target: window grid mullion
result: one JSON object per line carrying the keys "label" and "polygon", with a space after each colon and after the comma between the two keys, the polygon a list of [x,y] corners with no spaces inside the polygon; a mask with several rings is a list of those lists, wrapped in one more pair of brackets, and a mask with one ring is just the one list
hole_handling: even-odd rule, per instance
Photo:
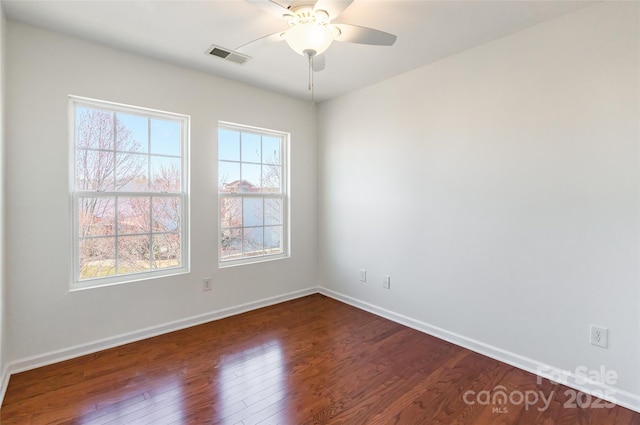
{"label": "window grid mullion", "polygon": [[116,114],[114,111],[113,116],[113,141],[112,148],[113,162],[112,173],[113,171],[112,180],[113,180],[111,190],[115,191],[117,188],[116,182],[117,170],[117,162],[116,145],[117,137]]}
{"label": "window grid mullion", "polygon": [[243,134],[244,133],[240,132],[239,137],[239,151],[240,149],[239,156],[240,159],[239,164],[240,164],[239,177],[240,184],[242,183],[243,179]]}
{"label": "window grid mullion", "polygon": [[244,256],[245,250],[245,233],[244,228],[245,230],[244,223],[244,201],[245,197],[244,196],[240,196],[240,204],[241,214],[240,227],[241,243],[240,250],[243,256]]}
{"label": "window grid mullion", "polygon": [[153,213],[153,206],[154,196],[152,195],[149,200],[149,229],[147,235],[149,239],[149,244],[148,242],[149,250],[149,267],[151,270],[154,263],[152,259],[153,257],[153,251],[154,247],[153,242],[153,234],[154,236],[153,225],[154,220]]}
{"label": "window grid mullion", "polygon": [[147,117],[147,129],[148,127],[147,136],[148,140],[147,143],[148,147],[147,148],[147,190],[151,192],[151,181],[152,177],[151,170],[151,137],[152,139],[151,130],[151,119]]}
{"label": "window grid mullion", "polygon": [[119,220],[119,196],[115,196],[114,203],[114,209],[115,207],[114,215],[115,219],[114,226],[114,257],[115,275],[120,275],[119,270],[120,272],[119,261]]}
{"label": "window grid mullion", "polygon": [[264,159],[262,155],[263,153],[263,137],[264,136],[260,135],[260,151],[259,153],[260,157],[260,161],[259,166],[260,164],[260,169],[259,182],[261,191],[264,190],[265,185],[264,178],[264,168],[263,170],[264,163]]}
{"label": "window grid mullion", "polygon": [[178,192],[140,192],[110,191],[76,191],[75,194],[79,197],[105,197],[114,196],[133,197],[131,198],[140,197],[148,197],[152,196],[157,197],[177,197],[181,198],[181,199],[185,197],[184,193]]}
{"label": "window grid mullion", "polygon": [[265,219],[266,199],[264,196],[262,199],[262,249],[263,253],[265,253]]}
{"label": "window grid mullion", "polygon": [[[118,235],[119,231],[119,198],[116,194],[114,197],[114,220],[115,218],[114,227],[114,265],[115,269],[114,273],[116,276],[120,275],[119,258],[119,239]],[[113,112],[113,184],[113,190],[116,191],[117,187],[116,178],[117,180],[117,136],[118,138],[117,129],[117,112]]]}

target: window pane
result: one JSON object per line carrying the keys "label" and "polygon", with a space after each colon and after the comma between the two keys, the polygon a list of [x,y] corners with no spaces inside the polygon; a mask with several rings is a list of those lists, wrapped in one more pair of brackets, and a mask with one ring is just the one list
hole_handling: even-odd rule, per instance
{"label": "window pane", "polygon": [[79,237],[105,236],[114,234],[115,220],[115,203],[113,198],[103,197],[78,198],[78,225]]}
{"label": "window pane", "polygon": [[282,224],[282,199],[277,199],[265,198],[264,203],[264,225],[278,225]]}
{"label": "window pane", "polygon": [[262,143],[262,158],[264,163],[271,164],[281,164],[280,143],[280,138],[276,137],[267,136],[263,136]]}
{"label": "window pane", "polygon": [[220,192],[238,192],[240,183],[240,163],[224,162],[219,162],[218,171],[219,178],[218,181],[218,187]]}
{"label": "window pane", "polygon": [[226,129],[219,129],[218,134],[218,156],[219,160],[240,161],[240,132],[238,131]]}
{"label": "window pane", "polygon": [[243,254],[246,256],[252,256],[263,255],[263,227],[257,227],[255,228],[247,228],[243,229]]}
{"label": "window pane", "polygon": [[151,126],[151,153],[154,154],[181,156],[180,142],[181,140],[180,127],[180,123],[174,121],[170,121],[157,119],[151,119],[150,128]]}
{"label": "window pane", "polygon": [[151,181],[151,190],[159,192],[181,192],[181,177],[180,166],[181,160],[178,158],[155,156],[151,156],[151,172],[152,176]]}
{"label": "window pane", "polygon": [[150,228],[150,211],[149,198],[143,197],[136,197],[130,198],[120,197],[118,200],[118,234],[125,234],[148,233]]}
{"label": "window pane", "polygon": [[265,254],[277,254],[282,252],[282,226],[269,226],[264,228],[264,244]]}
{"label": "window pane", "polygon": [[113,112],[106,111],[85,107],[76,107],[76,125],[75,144],[77,148],[86,148],[114,150],[114,117]]}
{"label": "window pane", "polygon": [[269,193],[281,193],[281,167],[277,165],[264,165],[262,168],[263,175],[262,176],[262,183],[263,191]]}
{"label": "window pane", "polygon": [[145,235],[138,236],[124,236],[118,238],[118,274],[126,274],[149,270],[150,268],[150,243],[149,236]]}
{"label": "window pane", "polygon": [[242,153],[242,162],[249,162],[260,163],[262,158],[261,151],[261,136],[257,134],[243,132],[241,141]]}
{"label": "window pane", "polygon": [[242,181],[239,187],[239,191],[246,192],[255,192],[260,190],[261,184],[261,165],[257,164],[248,164],[242,163]]}
{"label": "window pane", "polygon": [[243,198],[243,226],[263,226],[263,198]]}
{"label": "window pane", "polygon": [[155,269],[178,267],[181,265],[181,248],[180,234],[174,233],[169,234],[153,235],[153,258],[152,267]]}
{"label": "window pane", "polygon": [[148,155],[125,153],[116,153],[116,190],[125,191],[148,191]]}
{"label": "window pane", "polygon": [[220,200],[220,215],[221,225],[223,228],[234,227],[242,227],[242,198],[236,198],[222,197]]}
{"label": "window pane", "polygon": [[109,237],[105,238],[97,238],[81,239],[79,242],[79,263],[80,279],[85,279],[110,276],[115,275],[115,238]]}
{"label": "window pane", "polygon": [[237,258],[242,256],[242,229],[230,229],[221,231],[221,259],[226,260]]}
{"label": "window pane", "polygon": [[113,190],[114,184],[114,152],[77,149],[75,163],[75,186],[76,190],[96,191],[108,191]]}
{"label": "window pane", "polygon": [[174,232],[179,230],[180,226],[181,198],[179,197],[154,197],[152,202],[153,206],[153,232]]}
{"label": "window pane", "polygon": [[148,147],[149,141],[148,137],[149,129],[149,118],[141,116],[118,113],[116,116],[117,123],[116,150],[120,151],[135,152],[148,152]]}

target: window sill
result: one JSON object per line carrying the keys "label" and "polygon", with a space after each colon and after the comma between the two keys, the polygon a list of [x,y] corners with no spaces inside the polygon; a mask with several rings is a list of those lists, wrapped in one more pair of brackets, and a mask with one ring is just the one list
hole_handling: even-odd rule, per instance
{"label": "window sill", "polygon": [[219,261],[218,266],[219,269],[223,269],[254,264],[258,264],[263,263],[280,260],[286,259],[290,258],[290,254],[280,254],[278,255],[268,256],[264,256],[252,258],[245,258],[237,260]]}
{"label": "window sill", "polygon": [[72,282],[69,289],[70,292],[80,291],[111,286],[115,286],[123,284],[129,284],[139,282],[188,274],[190,271],[186,268],[175,268],[175,269],[153,272],[140,273],[135,275],[125,276],[99,278],[78,282]]}

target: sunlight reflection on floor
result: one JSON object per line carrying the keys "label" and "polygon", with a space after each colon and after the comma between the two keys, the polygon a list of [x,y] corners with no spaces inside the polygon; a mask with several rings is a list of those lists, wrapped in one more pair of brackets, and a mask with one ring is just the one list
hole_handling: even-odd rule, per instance
{"label": "sunlight reflection on floor", "polygon": [[285,409],[284,400],[287,392],[286,379],[286,369],[284,364],[282,351],[279,341],[273,340],[224,358],[220,364],[220,373],[218,382],[219,398],[219,408],[216,415],[218,420],[222,420],[226,423],[234,424],[253,414],[264,411],[260,414],[265,415],[264,409],[269,409],[274,416],[269,419],[277,420],[277,413]]}
{"label": "sunlight reflection on floor", "polygon": [[137,392],[119,397],[119,401],[113,400],[113,404],[103,406],[99,409],[83,416],[79,423],[89,425],[100,423],[106,423],[112,420],[118,423],[132,423],[143,419],[155,424],[165,423],[174,420],[180,421],[183,417],[184,413],[182,380],[177,376],[169,376],[153,381],[153,389],[142,394]]}

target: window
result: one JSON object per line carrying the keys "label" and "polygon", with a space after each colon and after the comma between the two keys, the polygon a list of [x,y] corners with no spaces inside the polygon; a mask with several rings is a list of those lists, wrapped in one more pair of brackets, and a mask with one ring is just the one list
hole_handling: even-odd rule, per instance
{"label": "window", "polygon": [[188,268],[188,238],[187,155],[189,118],[185,116],[75,97],[70,97],[70,134],[72,150],[72,191],[74,242],[74,277],[72,287],[82,288],[122,282],[186,272]]}
{"label": "window", "polygon": [[220,123],[218,133],[218,167],[219,213],[219,258],[220,266],[225,266],[285,257],[288,255],[288,238],[287,158],[288,134],[279,132],[225,123]]}

